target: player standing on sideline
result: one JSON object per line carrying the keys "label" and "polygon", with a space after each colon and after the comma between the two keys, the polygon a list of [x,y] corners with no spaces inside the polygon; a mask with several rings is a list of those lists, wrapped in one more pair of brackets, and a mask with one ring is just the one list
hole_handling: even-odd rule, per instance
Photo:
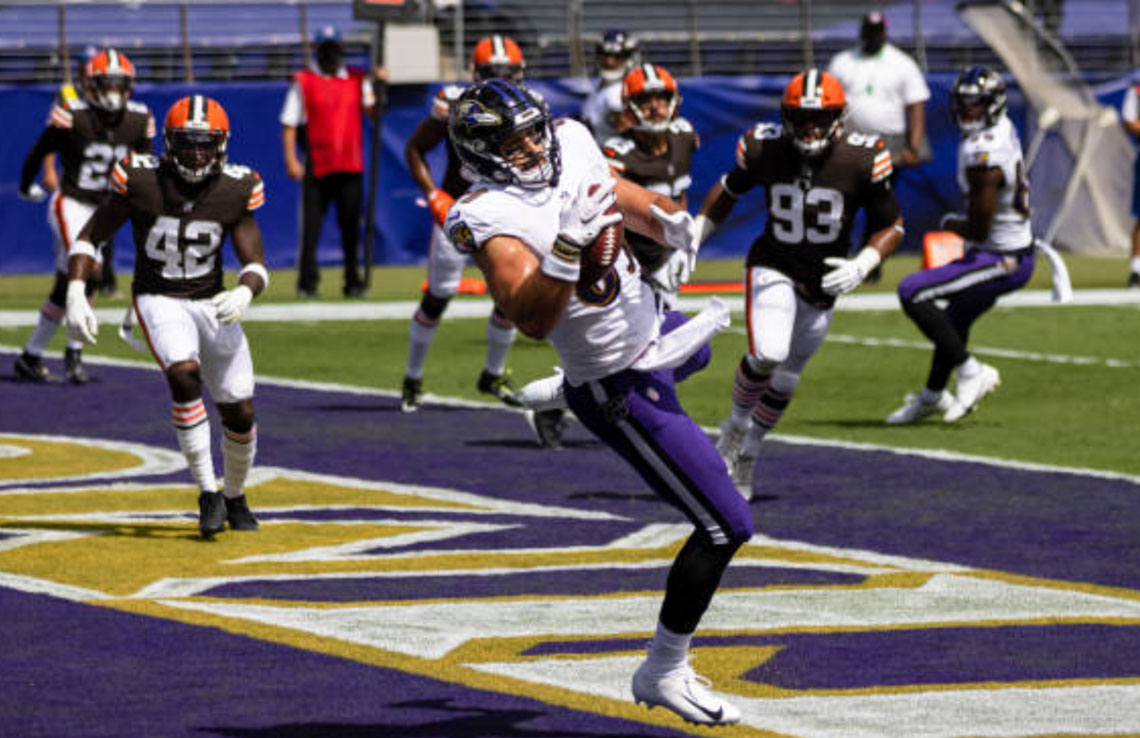
{"label": "player standing on sideline", "polygon": [[[428,286],[411,321],[408,357],[402,388],[401,410],[414,413],[421,405],[422,383],[427,355],[434,340],[444,311],[458,290],[467,256],[456,251],[445,235],[441,227],[453,202],[466,191],[470,184],[461,174],[461,165],[448,138],[448,115],[451,106],[465,88],[461,85],[450,85],[440,90],[434,100],[430,114],[420,123],[405,146],[405,158],[411,174],[423,191],[434,221],[429,245]],[[494,396],[509,406],[519,406],[520,402],[506,374],[507,356],[516,336],[515,326],[496,308],[489,319],[486,330],[487,348],[484,368],[477,381],[478,391]],[[517,43],[509,37],[493,35],[479,40],[472,53],[473,81],[478,82],[495,78],[509,79],[517,83],[522,83],[526,62]],[[447,140],[447,163],[443,181],[438,187],[426,160],[428,152]]]}
{"label": "player standing on sideline", "polygon": [[[966,196],[967,212],[946,214],[941,227],[959,234],[968,243],[964,256],[943,266],[912,274],[902,280],[897,290],[905,313],[934,345],[934,354],[925,387],[920,393],[907,395],[904,405],[887,417],[888,424],[910,424],[939,411],[946,423],[955,422],[973,410],[981,399],[1001,383],[997,368],[978,362],[966,348],[971,325],[995,304],[997,298],[1024,286],[1032,276],[1035,264],[1034,241],[1030,226],[1029,195],[1019,135],[1006,114],[1006,88],[1001,76],[990,68],[975,66],[959,75],[950,93],[951,110],[963,136],[958,149],[958,184]],[[952,370],[958,379],[954,395],[945,390]]]}
{"label": "player standing on sideline", "polygon": [[[1132,213],[1135,220],[1131,236],[1131,253],[1127,283],[1129,289],[1140,289],[1140,162],[1134,166]],[[1140,140],[1140,83],[1134,80],[1126,91],[1122,105],[1121,116],[1125,130],[1133,140]]]}
{"label": "player standing on sideline", "polygon": [[459,249],[473,253],[498,307],[532,338],[548,338],[560,355],[569,406],[588,428],[630,463],[658,494],[685,513],[697,527],[671,566],[657,630],[646,659],[633,675],[632,690],[636,702],[664,706],[691,722],[712,725],[738,722],[741,712],[707,688],[688,663],[689,642],[734,553],[752,534],[751,512],[738,495],[712,443],[682,409],[676,397],[670,365],[705,344],[717,327],[676,343],[672,340],[682,329],[662,338],[652,293],[625,249],[615,249],[614,263],[598,280],[579,285],[587,257],[599,235],[620,222],[685,251],[693,247],[692,217],[667,198],[613,176],[586,127],[572,120],[551,121],[545,104],[536,92],[497,79],[468,89],[451,108],[450,134],[465,165],[480,176],[480,182],[451,209],[444,227]]}
{"label": "player standing on sideline", "polygon": [[[745,279],[748,348],[735,373],[731,416],[721,424],[719,447],[739,487],[751,497],[754,465],[764,436],[776,425],[787,408],[808,361],[820,347],[829,328],[836,298],[855,289],[879,263],[896,249],[904,234],[901,213],[890,182],[892,168],[890,152],[878,136],[844,132],[845,97],[842,86],[831,74],[811,68],[794,76],[785,91],[781,107],[782,125],[758,123],[740,139],[735,165],[708,194],[701,211],[709,220],[702,224],[703,237],[728,216],[740,196],[757,185],[765,188],[768,217],[764,232],[752,245],[746,260]],[[851,225],[860,207],[866,212],[868,240],[858,254],[849,259]]]}
{"label": "player standing on sideline", "polygon": [[[81,229],[106,194],[112,165],[132,152],[153,152],[154,120],[146,105],[130,100],[136,70],[126,56],[108,47],[89,62],[89,77],[84,89],[85,99],[59,103],[52,108],[47,127],[24,159],[18,192],[25,201],[41,202],[47,195],[34,180],[48,153],[58,152],[62,168],[62,184],[52,195],[48,207],[48,221],[53,233],[55,257],[55,281],[51,292],[42,306],[37,325],[14,366],[18,378],[38,382],[49,381],[51,374],[42,361],[44,350],[64,317],[68,283],[68,255]],[[66,376],[71,383],[84,384],[89,379],[82,361],[82,342],[69,338],[64,357]],[[102,262],[101,248],[94,253],[96,275]],[[87,294],[94,292],[97,280],[93,278]]]}
{"label": "player standing on sideline", "polygon": [[[111,193],[87,223],[72,250],[67,297],[68,335],[94,344],[98,324],[83,294],[84,281],[93,265],[94,243],[111,237],[129,218],[136,248],[133,294],[134,308],[154,358],[165,373],[173,401],[173,423],[178,442],[199,491],[199,529],[207,539],[230,525],[233,530],[255,530],[258,526],[244,495],[245,483],[256,453],[257,435],[253,403],[254,381],[250,349],[240,323],[253,297],[268,286],[261,234],[253,213],[265,203],[264,184],[255,170],[226,162],[230,126],[221,104],[200,94],[178,100],[165,116],[163,158],[136,154],[116,164],[111,175]],[[211,454],[211,431],[201,390],[204,382],[217,404],[223,425],[224,495],[218,491]],[[228,235],[242,267],[236,288],[224,291],[222,245]]]}
{"label": "player standing on sideline", "polygon": [[623,82],[628,72],[641,63],[641,49],[639,40],[622,29],[612,29],[605,32],[595,51],[598,77],[594,84],[594,88],[584,101],[581,110],[581,117],[590,129],[599,145],[603,145],[608,139],[626,133],[632,121],[625,114],[622,96]]}

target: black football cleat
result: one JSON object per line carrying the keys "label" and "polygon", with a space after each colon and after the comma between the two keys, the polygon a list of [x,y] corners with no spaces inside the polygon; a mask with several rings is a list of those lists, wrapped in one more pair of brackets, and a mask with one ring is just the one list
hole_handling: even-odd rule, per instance
{"label": "black football cleat", "polygon": [[259,522],[249,508],[246,496],[242,495],[232,498],[225,498],[226,519],[231,529],[239,531],[251,531],[259,529]]}
{"label": "black football cleat", "polygon": [[24,351],[14,362],[14,370],[18,379],[26,381],[41,383],[51,381],[52,377],[51,373],[43,363],[42,358]]}
{"label": "black football cleat", "polygon": [[477,382],[477,388],[480,392],[494,396],[506,405],[513,407],[522,407],[523,403],[506,375],[495,375],[484,369]]}
{"label": "black football cleat", "polygon": [[1140,272],[1131,272],[1128,279],[1127,288],[1132,289],[1140,289]]}
{"label": "black football cleat", "polygon": [[409,377],[405,377],[403,381],[401,400],[401,411],[405,413],[412,413],[417,411],[421,407],[422,403],[421,399],[422,393],[422,380]]}
{"label": "black football cleat", "polygon": [[534,432],[540,446],[544,448],[556,450],[563,448],[562,435],[566,426],[565,415],[565,410],[558,408],[526,412],[526,420]]}
{"label": "black football cleat", "polygon": [[216,534],[223,531],[225,527],[227,514],[227,506],[223,494],[219,492],[201,492],[198,499],[199,505],[199,528],[203,538],[210,539]]}
{"label": "black football cleat", "polygon": [[73,349],[69,348],[65,350],[64,363],[67,380],[72,383],[80,385],[85,384],[89,381],[89,376],[83,363],[81,349]]}

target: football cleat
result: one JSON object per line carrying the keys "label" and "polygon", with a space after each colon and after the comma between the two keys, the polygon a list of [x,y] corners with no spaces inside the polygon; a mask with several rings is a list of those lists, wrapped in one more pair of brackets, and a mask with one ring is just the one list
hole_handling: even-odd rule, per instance
{"label": "football cleat", "polygon": [[250,531],[259,529],[259,522],[249,508],[245,494],[232,498],[225,498],[226,519],[231,529],[241,531]]}
{"label": "football cleat", "polygon": [[477,382],[477,389],[482,393],[492,395],[508,406],[515,407],[522,407],[523,403],[510,381],[507,375],[495,375],[484,369]]}
{"label": "football cleat", "polygon": [[202,537],[208,539],[212,538],[215,534],[223,531],[225,527],[227,511],[224,497],[221,492],[208,492],[202,491],[199,496],[199,527]]}
{"label": "football cleat", "polygon": [[903,425],[915,423],[930,415],[937,413],[947,414],[957,403],[956,398],[944,389],[936,400],[927,402],[920,393],[909,393],[905,396],[903,405],[888,416],[884,422],[891,425]]}
{"label": "football cleat", "polygon": [[736,453],[729,465],[730,475],[742,497],[747,501],[752,501],[754,494],[753,489],[754,485],[753,480],[755,466],[757,457],[747,453],[742,449]]}
{"label": "football cleat", "polygon": [[86,384],[89,380],[89,376],[83,364],[81,349],[73,349],[69,348],[65,350],[64,363],[67,380],[74,384]]}
{"label": "football cleat", "polygon": [[733,724],[739,722],[742,713],[735,706],[710,691],[708,679],[699,675],[687,664],[668,670],[659,670],[647,660],[642,663],[634,674],[632,682],[632,693],[635,701],[650,708],[660,706],[672,711],[689,723],[712,726]]}
{"label": "football cleat", "polygon": [[747,425],[741,427],[733,423],[730,418],[720,424],[720,435],[715,446],[726,464],[731,475],[733,471],[733,462],[739,453],[748,429]]}
{"label": "football cleat", "polygon": [[1140,272],[1131,272],[1129,276],[1127,284],[1127,288],[1132,289],[1140,289]]}
{"label": "football cleat", "polygon": [[557,408],[537,411],[527,410],[525,416],[541,447],[556,450],[563,448],[562,437],[566,425],[565,410]]}
{"label": "football cleat", "polygon": [[17,379],[34,382],[47,382],[51,380],[52,376],[48,368],[44,365],[41,357],[33,355],[24,350],[14,363],[14,369]]}
{"label": "football cleat", "polygon": [[401,400],[401,411],[405,413],[412,413],[417,411],[421,407],[422,403],[421,399],[422,393],[422,380],[409,377],[405,377],[403,381]]}
{"label": "football cleat", "polygon": [[989,365],[981,364],[979,371],[972,376],[967,378],[959,377],[955,391],[956,402],[943,416],[944,422],[949,423],[955,422],[974,410],[981,399],[998,387],[1001,381],[1000,374],[997,369]]}

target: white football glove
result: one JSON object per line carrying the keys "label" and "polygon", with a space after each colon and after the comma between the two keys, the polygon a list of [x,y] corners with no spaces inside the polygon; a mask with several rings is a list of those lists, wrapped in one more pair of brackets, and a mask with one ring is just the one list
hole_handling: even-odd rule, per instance
{"label": "white football glove", "polygon": [[559,240],[574,248],[583,249],[590,245],[606,226],[622,221],[620,212],[606,212],[616,200],[613,177],[606,171],[602,177],[587,177],[583,179],[577,197],[562,211],[560,221]]}
{"label": "white football glove", "polygon": [[233,289],[219,293],[211,299],[215,307],[218,321],[223,324],[233,324],[241,321],[253,298],[252,290],[242,283]]}
{"label": "white football glove", "polygon": [[47,191],[37,183],[33,182],[26,190],[18,190],[18,196],[23,200],[32,203],[42,203],[48,196]]}
{"label": "white football glove", "polygon": [[714,223],[702,214],[694,218],[684,209],[671,214],[667,213],[655,204],[650,204],[650,210],[654,218],[662,224],[666,244],[677,250],[686,254],[688,259],[687,271],[683,282],[687,282],[691,273],[695,270],[698,253],[702,243],[713,232]]}
{"label": "white football glove", "polygon": [[692,271],[690,255],[680,249],[672,251],[666,262],[650,275],[650,280],[662,290],[672,294],[677,292],[682,284],[689,283]]}
{"label": "white football glove", "polygon": [[881,257],[877,250],[869,246],[863,248],[854,258],[826,257],[823,263],[833,268],[822,277],[821,284],[822,290],[828,294],[837,296],[850,292],[860,285],[866,277],[881,261]]}
{"label": "white football glove", "polygon": [[86,343],[95,344],[98,331],[98,321],[86,297],[86,284],[82,279],[69,280],[66,296],[66,311],[65,316],[66,332],[69,339]]}

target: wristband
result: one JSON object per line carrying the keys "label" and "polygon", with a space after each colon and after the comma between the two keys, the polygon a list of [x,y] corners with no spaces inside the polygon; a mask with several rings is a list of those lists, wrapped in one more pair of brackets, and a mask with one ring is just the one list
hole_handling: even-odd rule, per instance
{"label": "wristband", "polygon": [[698,245],[703,244],[712,234],[716,227],[716,223],[706,216],[702,214],[698,214],[694,220],[694,229],[697,235],[697,241]]}
{"label": "wristband", "polygon": [[85,255],[95,259],[97,253],[95,247],[91,242],[84,240],[77,240],[72,245],[68,252],[68,256]]}
{"label": "wristband", "polygon": [[242,275],[249,273],[254,274],[260,277],[263,282],[262,291],[268,288],[270,280],[268,272],[262,263],[250,262],[242,267],[239,273],[239,281]]}
{"label": "wristband", "polygon": [[854,260],[859,266],[862,273],[865,275],[869,273],[881,263],[881,254],[874,248],[870,246],[865,246],[856,256]]}
{"label": "wristband", "polygon": [[580,250],[564,243],[560,240],[556,240],[550,252],[544,255],[541,264],[541,271],[548,276],[557,280],[576,283],[580,275],[580,268],[581,254]]}

